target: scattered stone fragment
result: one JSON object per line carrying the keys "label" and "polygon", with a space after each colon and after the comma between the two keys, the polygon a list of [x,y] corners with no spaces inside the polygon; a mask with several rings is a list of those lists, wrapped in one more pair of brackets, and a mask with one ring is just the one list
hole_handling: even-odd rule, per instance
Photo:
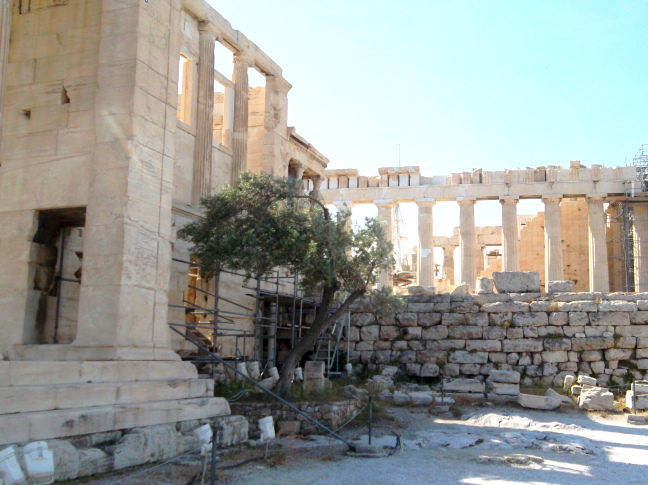
{"label": "scattered stone fragment", "polygon": [[548,293],[573,292],[573,282],[568,280],[564,281],[550,281],[548,284]]}
{"label": "scattered stone fragment", "polygon": [[614,410],[614,395],[605,388],[591,387],[593,388],[584,388],[582,389],[578,399],[578,404],[580,408],[590,410]]}
{"label": "scattered stone fragment", "polygon": [[520,393],[518,396],[517,403],[523,407],[527,408],[543,410],[551,410],[559,408],[561,404],[561,400],[547,396],[543,396],[526,394]]}
{"label": "scattered stone fragment", "polygon": [[476,283],[476,294],[480,295],[487,294],[493,294],[494,292],[493,280],[487,277],[478,277]]}
{"label": "scattered stone fragment", "polygon": [[648,424],[648,419],[647,421],[646,416],[640,415],[635,415],[629,414],[628,416],[627,414],[627,419],[628,423],[638,425],[644,425]]}
{"label": "scattered stone fragment", "polygon": [[499,293],[515,293],[540,292],[540,284],[539,273],[536,271],[532,271],[528,272],[492,272],[495,287]]}
{"label": "scattered stone fragment", "polygon": [[595,378],[581,374],[581,375],[578,376],[577,383],[580,384],[585,384],[593,386],[597,386],[597,381]]}

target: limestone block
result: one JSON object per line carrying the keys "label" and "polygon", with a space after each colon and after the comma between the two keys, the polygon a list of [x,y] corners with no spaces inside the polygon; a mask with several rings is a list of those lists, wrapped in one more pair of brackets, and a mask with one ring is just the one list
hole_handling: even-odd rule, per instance
{"label": "limestone block", "polygon": [[481,339],[483,336],[483,327],[475,326],[468,326],[460,325],[458,326],[453,326],[449,327],[449,335],[451,338],[462,339]]}
{"label": "limestone block", "polygon": [[513,340],[507,340],[503,341],[503,352],[539,352],[544,350],[543,344],[543,340],[533,339],[517,339]]}
{"label": "limestone block", "polygon": [[592,301],[573,301],[571,302],[565,302],[561,303],[559,307],[559,311],[570,312],[598,312],[598,306],[596,302]]}
{"label": "limestone block", "polygon": [[359,352],[373,350],[374,345],[374,341],[361,341],[356,344],[355,349],[357,351],[361,351]]}
{"label": "limestone block", "polygon": [[466,340],[466,351],[471,351],[500,352],[502,345],[501,341],[497,340]]}
{"label": "limestone block", "polygon": [[424,328],[422,332],[421,338],[425,340],[440,340],[445,339],[449,336],[449,331],[447,326],[437,326],[433,327]]}
{"label": "limestone block", "polygon": [[411,404],[411,399],[409,395],[400,391],[396,391],[393,395],[393,401],[394,405],[399,406],[405,406]]}
{"label": "limestone block", "polygon": [[444,390],[448,392],[471,393],[485,393],[485,383],[475,379],[454,379],[444,383]]}
{"label": "limestone block", "polygon": [[443,375],[449,377],[454,377],[459,376],[459,364],[446,364],[443,369]]}
{"label": "limestone block", "polygon": [[520,393],[518,396],[517,403],[523,407],[532,409],[547,410],[551,410],[559,408],[561,404],[561,400],[548,396],[543,396],[524,394]]}
{"label": "limestone block", "polygon": [[430,406],[434,399],[431,393],[427,392],[410,392],[408,394],[410,398],[410,402],[412,406]]}
{"label": "limestone block", "polygon": [[490,378],[492,382],[502,383],[519,384],[520,380],[520,373],[515,371],[493,370],[490,373]]}
{"label": "limestone block", "polygon": [[648,325],[632,325],[630,326],[620,326],[615,329],[615,333],[622,337],[648,337]]}
{"label": "limestone block", "polygon": [[590,410],[614,410],[614,395],[606,389],[596,387],[594,388],[584,388],[582,389],[578,399],[578,404],[580,408]]}
{"label": "limestone block", "polygon": [[450,313],[475,313],[479,312],[479,306],[471,298],[470,300],[451,301],[450,306]]}
{"label": "limestone block", "polygon": [[418,325],[422,327],[429,327],[434,325],[438,325],[441,321],[441,313],[434,313],[427,312],[423,313],[418,313]]}
{"label": "limestone block", "polygon": [[392,350],[396,350],[394,351],[401,350],[406,350],[408,347],[408,343],[404,341],[396,341],[392,342]]}
{"label": "limestone block", "polygon": [[530,301],[530,311],[537,312],[547,312],[554,311],[553,308],[555,306],[555,302],[547,301],[541,300],[543,301]]}
{"label": "limestone block", "polygon": [[371,325],[375,323],[375,318],[373,314],[369,313],[351,313],[351,326],[362,327],[367,325]]}
{"label": "limestone block", "polygon": [[[360,335],[359,328],[355,327],[352,326],[347,329],[345,329],[345,333],[347,336],[347,340],[351,342],[356,342],[360,340]],[[348,334],[347,335],[347,330],[348,330]]]}
{"label": "limestone block", "polygon": [[490,340],[501,340],[506,338],[506,329],[502,327],[487,327],[483,329],[483,338]]}
{"label": "limestone block", "polygon": [[638,369],[643,370],[644,370],[648,369],[648,359],[638,359],[631,362],[633,362],[636,364]]}
{"label": "limestone block", "polygon": [[529,272],[493,272],[493,279],[495,287],[499,293],[517,293],[540,292],[540,283],[539,274],[536,270]]}
{"label": "limestone block", "polygon": [[414,351],[404,351],[399,353],[395,351],[393,355],[392,353],[392,361],[396,360],[399,362],[404,364],[417,362],[416,361],[416,352]]}
{"label": "limestone block", "polygon": [[561,338],[557,339],[551,338],[553,339],[545,339],[543,340],[545,350],[550,351],[567,351],[571,350],[571,340],[567,338]]}
{"label": "limestone block", "polygon": [[466,321],[466,317],[465,314],[451,313],[443,313],[441,321],[442,325],[450,326],[461,325],[465,325]]}
{"label": "limestone block", "polygon": [[576,380],[576,376],[573,375],[573,374],[569,374],[564,377],[563,384],[563,390],[566,391],[570,390],[572,385],[574,384]]}
{"label": "limestone block", "polygon": [[523,337],[526,338],[536,338],[539,336],[538,333],[538,328],[536,327],[523,327]]}
{"label": "limestone block", "polygon": [[630,318],[628,312],[604,312],[600,313],[590,313],[590,321],[591,325],[615,325],[613,326],[622,325],[630,325]]}
{"label": "limestone block", "polygon": [[609,336],[607,329],[610,327],[605,326],[602,326],[598,327],[585,327],[584,330],[585,336],[590,337],[598,337]]}
{"label": "limestone block", "polygon": [[[605,370],[605,362],[599,361],[595,362],[591,362],[590,365],[591,369],[594,374],[603,374]],[[600,375],[597,379],[597,383],[598,385],[602,385],[605,384],[601,382],[601,377]]]}
{"label": "limestone block", "polygon": [[633,415],[629,414],[628,416],[627,414],[627,419],[628,423],[636,425],[644,425],[648,424],[648,421],[645,415]]}
{"label": "limestone block", "polygon": [[546,396],[559,400],[564,404],[569,404],[569,405],[573,404],[573,401],[567,396],[560,394],[553,389],[550,388],[546,390],[545,396]]}
{"label": "limestone block", "polygon": [[569,311],[569,318],[568,322],[570,326],[583,326],[589,324],[589,314],[585,312],[577,311]]}
{"label": "limestone block", "polygon": [[484,364],[488,362],[488,352],[477,352],[459,351],[455,351],[450,354],[448,359],[450,363],[469,364]]}
{"label": "limestone block", "polygon": [[564,312],[551,312],[549,315],[549,325],[560,326],[567,325],[569,318],[569,314]]}
{"label": "limestone block", "polygon": [[637,341],[636,347],[639,348],[648,348],[648,338],[644,337],[640,337],[642,338],[638,338]]}
{"label": "limestone block", "polygon": [[510,325],[512,318],[512,312],[503,312],[501,313],[485,313],[488,315],[488,319],[489,325],[494,326]]}
{"label": "limestone block", "polygon": [[636,302],[638,310],[643,311],[648,311],[648,300],[644,300],[637,300]]}
{"label": "limestone block", "polygon": [[460,372],[462,375],[471,376],[475,376],[480,374],[482,370],[482,364],[471,363],[469,364],[461,364],[460,367]]}
{"label": "limestone block", "polygon": [[630,322],[633,324],[644,324],[648,323],[648,311],[638,311],[636,312],[630,313]]}
{"label": "limestone block", "polygon": [[614,361],[623,360],[627,360],[631,359],[634,352],[634,349],[628,349],[613,348],[605,350],[605,359]]}
{"label": "limestone block", "polygon": [[597,382],[595,378],[589,376],[583,375],[579,375],[577,379],[577,383],[583,385],[596,386]]}
{"label": "limestone block", "polygon": [[501,395],[516,396],[520,393],[520,389],[519,384],[493,382],[492,386],[492,390],[494,394]]}
{"label": "limestone block", "polygon": [[438,365],[434,364],[423,364],[420,371],[420,376],[423,377],[435,377],[439,375],[439,369]]}
{"label": "limestone block", "polygon": [[636,352],[636,358],[639,359],[643,359],[648,358],[648,349],[644,348],[640,349],[637,349]]}
{"label": "limestone block", "polygon": [[506,335],[507,339],[520,339],[524,338],[524,329],[522,328],[517,328],[513,327],[511,328],[507,328],[506,331]]}
{"label": "limestone block", "polygon": [[400,334],[398,327],[394,326],[380,326],[379,337],[382,340],[392,340],[398,337]]}
{"label": "limestone block", "polygon": [[581,353],[581,360],[585,362],[594,362],[602,360],[602,351],[600,350],[586,350]]}
{"label": "limestone block", "polygon": [[[377,341],[375,342],[374,343],[374,350],[390,350],[392,345],[392,342],[386,341]],[[407,345],[411,346],[412,342]],[[415,350],[417,349],[412,349]]]}
{"label": "limestone block", "polygon": [[524,353],[519,357],[518,364],[518,365],[525,366],[531,365],[531,358],[530,354],[526,353]]}
{"label": "limestone block", "polygon": [[449,350],[453,349],[456,350],[465,348],[465,340],[457,339],[455,340],[447,340],[429,341],[426,346],[428,349],[435,350]]}
{"label": "limestone block", "polygon": [[512,365],[513,365],[517,364],[520,358],[520,356],[516,353],[509,353],[507,356],[507,364]]}
{"label": "limestone block", "polygon": [[466,324],[480,326],[484,327],[488,326],[489,319],[488,314],[482,313],[467,313],[465,316]]}
{"label": "limestone block", "polygon": [[[79,456],[79,460],[77,477],[82,477],[110,472],[113,468],[113,458],[100,449],[94,448],[89,449],[80,449],[78,452]],[[73,477],[59,478],[56,479],[68,479]]]}
{"label": "limestone block", "polygon": [[489,278],[485,277],[478,277],[476,283],[476,294],[481,295],[486,294],[490,294],[494,293],[493,280]]}
{"label": "limestone block", "polygon": [[548,324],[548,317],[547,313],[543,312],[518,312],[513,314],[513,321],[516,326],[542,326]]}
{"label": "limestone block", "polygon": [[405,340],[410,340],[421,339],[422,335],[422,328],[420,327],[403,327],[400,331],[401,335],[403,336]]}
{"label": "limestone block", "polygon": [[507,354],[503,352],[489,352],[489,362],[493,363],[504,364],[507,362]]}
{"label": "limestone block", "polygon": [[612,348],[614,347],[614,337],[584,337],[576,338],[576,337],[572,339],[572,351],[595,350],[602,350]]}
{"label": "limestone block", "polygon": [[436,293],[436,287],[424,286],[408,286],[407,289],[409,294],[412,295],[435,295]]}
{"label": "limestone block", "polygon": [[546,351],[541,353],[543,361],[546,363],[558,363],[567,362],[568,360],[567,352],[563,351]]}
{"label": "limestone block", "polygon": [[481,311],[486,312],[495,312],[499,313],[508,312],[529,312],[529,305],[528,303],[513,301],[508,301],[506,302],[499,302],[487,303],[481,306]]}
{"label": "limestone block", "polygon": [[564,281],[550,281],[548,284],[548,293],[573,292],[573,282],[568,280]]}
{"label": "limestone block", "polygon": [[466,295],[470,294],[470,287],[467,283],[463,283],[463,284],[458,285],[452,290],[451,294],[454,295]]}
{"label": "limestone block", "polygon": [[391,362],[391,358],[392,352],[389,350],[376,350],[374,353],[374,359],[377,364],[387,364]]}
{"label": "limestone block", "polygon": [[603,301],[598,304],[598,308],[599,312],[621,311],[626,312],[637,312],[637,304],[629,301],[615,300],[610,301]]}
{"label": "limestone block", "polygon": [[379,340],[379,325],[369,325],[368,326],[364,326],[360,328],[360,339],[366,341],[374,341]]}
{"label": "limestone block", "polygon": [[416,326],[418,322],[418,314],[409,312],[407,313],[398,313],[395,317],[396,323],[402,327]]}

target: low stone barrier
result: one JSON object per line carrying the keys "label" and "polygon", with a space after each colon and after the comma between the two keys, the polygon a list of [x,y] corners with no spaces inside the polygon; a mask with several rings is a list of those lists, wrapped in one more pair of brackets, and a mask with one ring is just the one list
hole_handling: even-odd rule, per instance
{"label": "low stone barrier", "polygon": [[[258,419],[271,415],[278,428],[284,421],[297,421],[301,422],[299,433],[304,434],[311,434],[320,431],[317,427],[305,418],[281,403],[230,403],[232,414],[245,416],[249,423],[249,433],[251,438],[259,438]],[[332,429],[338,428],[354,415],[361,407],[361,401],[357,398],[340,401],[323,403],[319,402],[308,402],[292,403],[295,407]]]}
{"label": "low stone barrier", "polygon": [[352,308],[351,327],[346,334],[350,361],[378,371],[387,365],[397,365],[408,375],[424,377],[473,377],[488,376],[493,369],[519,371],[525,385],[535,381],[550,386],[569,373],[580,372],[596,376],[599,385],[612,385],[615,380],[620,383],[626,378],[644,379],[648,377],[648,294],[559,293],[555,294],[523,293],[516,294],[460,295],[424,295],[406,296],[407,309],[388,319],[375,319],[369,301],[358,302]]}

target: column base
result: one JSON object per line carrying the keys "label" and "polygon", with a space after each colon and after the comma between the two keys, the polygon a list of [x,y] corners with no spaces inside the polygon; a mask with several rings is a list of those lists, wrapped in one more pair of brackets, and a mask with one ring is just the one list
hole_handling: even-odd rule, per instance
{"label": "column base", "polygon": [[15,360],[36,361],[181,361],[180,356],[169,348],[133,347],[85,347],[72,344],[67,345],[29,345],[13,346],[17,356]]}

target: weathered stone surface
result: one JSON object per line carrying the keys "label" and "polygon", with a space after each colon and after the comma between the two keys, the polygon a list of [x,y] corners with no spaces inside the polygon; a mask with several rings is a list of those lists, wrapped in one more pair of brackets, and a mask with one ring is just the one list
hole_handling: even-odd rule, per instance
{"label": "weathered stone surface", "polygon": [[571,386],[576,382],[576,378],[573,374],[569,374],[564,377],[563,384],[563,390],[566,391],[570,390]]}
{"label": "weathered stone surface", "polygon": [[590,313],[590,321],[591,325],[630,325],[630,318],[628,312],[605,312],[601,313]]}
{"label": "weathered stone surface", "polygon": [[429,327],[434,325],[438,325],[441,321],[441,313],[434,313],[427,312],[423,313],[418,313],[418,325],[422,327]]}
{"label": "weathered stone surface", "polygon": [[614,337],[586,337],[582,338],[572,338],[572,351],[593,350],[602,350],[614,347]]}
{"label": "weathered stone surface", "polygon": [[435,364],[423,364],[421,368],[420,375],[422,377],[435,377],[439,375],[439,366]]}
{"label": "weathered stone surface", "polygon": [[598,361],[602,359],[602,351],[600,350],[586,350],[581,353],[581,360],[587,362],[594,362]]}
{"label": "weathered stone surface", "polygon": [[544,362],[549,363],[560,363],[568,361],[567,352],[563,351],[546,351],[541,354]]}
{"label": "weathered stone surface", "polygon": [[447,326],[435,326],[433,327],[423,328],[421,338],[424,340],[440,340],[445,339],[449,336],[449,331]]}
{"label": "weathered stone surface", "polygon": [[361,340],[375,341],[379,340],[379,331],[380,327],[377,325],[368,325],[360,328],[360,336]]}
{"label": "weathered stone surface", "polygon": [[464,314],[452,313],[443,313],[441,321],[442,325],[452,326],[459,325],[465,325],[466,321],[466,318]]}
{"label": "weathered stone surface", "polygon": [[416,376],[420,376],[421,368],[421,364],[415,363],[407,363],[405,366],[405,370],[407,374],[407,375]]}
{"label": "weathered stone surface", "polygon": [[517,293],[540,292],[540,284],[539,273],[535,271],[529,272],[493,272],[493,281],[498,293]]}
{"label": "weathered stone surface", "polygon": [[569,311],[569,320],[568,322],[570,326],[583,326],[589,324],[589,315],[587,312],[575,311]]}
{"label": "weathered stone surface", "polygon": [[601,312],[621,311],[626,312],[633,312],[637,311],[637,305],[633,302],[617,300],[611,301],[603,301],[598,304],[598,311]]}
{"label": "weathered stone surface", "polygon": [[436,287],[430,286],[408,286],[407,289],[409,294],[412,295],[435,295],[436,293]]}
{"label": "weathered stone surface", "polygon": [[633,404],[633,397],[634,395],[631,389],[626,392],[626,407],[632,409],[634,403],[634,409],[639,410],[644,410],[648,409],[648,394],[641,394],[637,393],[636,397]]}
{"label": "weathered stone surface", "polygon": [[559,408],[561,404],[561,400],[551,397],[547,396],[543,396],[524,394],[520,393],[518,396],[517,403],[523,407],[533,409],[547,410],[551,410]]}
{"label": "weathered stone surface", "polygon": [[490,373],[490,378],[493,382],[518,384],[520,381],[520,373],[515,371],[493,370]]}
{"label": "weathered stone surface", "polygon": [[485,393],[485,383],[476,379],[455,379],[444,383],[444,387],[445,391],[449,392],[472,393]]}
{"label": "weathered stone surface", "polygon": [[539,326],[548,325],[548,317],[547,313],[541,312],[518,312],[513,314],[513,321],[515,325],[519,327],[524,326]]}
{"label": "weathered stone surface", "polygon": [[631,359],[634,352],[634,350],[630,349],[613,348],[605,350],[605,359],[614,361],[623,360],[627,360]]}
{"label": "weathered stone surface", "polygon": [[381,340],[392,340],[398,337],[400,334],[399,328],[395,326],[380,326],[379,336]]}
{"label": "weathered stone surface", "polygon": [[501,340],[506,338],[506,333],[507,329],[500,327],[487,327],[483,329],[483,338],[490,340]]}
{"label": "weathered stone surface", "polygon": [[583,385],[596,386],[597,382],[595,378],[589,376],[583,375],[579,375],[577,379],[577,383]]}
{"label": "weathered stone surface", "polygon": [[549,325],[560,326],[567,325],[569,321],[569,313],[561,312],[551,312],[549,315]]}
{"label": "weathered stone surface", "polygon": [[416,406],[430,406],[434,400],[431,393],[423,392],[409,392],[410,401],[411,405]]}
{"label": "weathered stone surface", "polygon": [[564,281],[550,281],[548,284],[548,292],[550,293],[573,292],[573,282],[566,280]]}
{"label": "weathered stone surface", "polygon": [[636,312],[630,313],[630,322],[633,324],[644,324],[648,323],[648,311],[638,311]]}
{"label": "weathered stone surface", "polygon": [[543,345],[543,341],[535,339],[519,339],[515,340],[503,340],[503,352],[538,352],[544,350]]}
{"label": "weathered stone surface", "polygon": [[495,312],[499,313],[508,312],[525,312],[529,311],[529,305],[528,303],[513,301],[506,302],[499,302],[487,303],[481,306],[481,311],[486,312]]}
{"label": "weathered stone surface", "polygon": [[502,343],[498,340],[466,340],[466,351],[478,351],[493,352],[497,352],[501,351]]}
{"label": "weathered stone surface", "polygon": [[450,363],[469,364],[483,364],[487,363],[488,359],[488,352],[477,352],[459,351],[455,351],[450,354],[448,360]]}
{"label": "weathered stone surface", "polygon": [[402,327],[416,326],[418,322],[418,314],[411,312],[407,312],[405,313],[399,313],[395,315],[396,323]]}
{"label": "weathered stone surface", "polygon": [[476,283],[476,294],[481,295],[494,293],[493,280],[489,278],[485,277],[478,277]]}
{"label": "weathered stone surface", "polygon": [[488,314],[484,313],[466,313],[465,316],[466,324],[473,326],[480,326],[484,327],[488,326],[489,321]]}
{"label": "weathered stone surface", "polygon": [[559,307],[559,311],[568,312],[598,312],[598,306],[596,302],[592,301],[573,301],[569,302],[556,303]]}
{"label": "weathered stone surface", "polygon": [[519,384],[494,382],[492,384],[492,392],[498,395],[502,395],[515,396],[519,395],[520,391]]}
{"label": "weathered stone surface", "polygon": [[481,339],[483,336],[483,327],[477,326],[471,326],[459,325],[449,327],[449,335],[451,338],[462,339]]}
{"label": "weathered stone surface", "polygon": [[648,311],[648,300],[642,299],[644,300],[637,300],[636,303],[639,311]]}
{"label": "weathered stone surface", "polygon": [[573,405],[573,401],[567,396],[560,394],[553,389],[550,388],[546,390],[545,396],[558,400],[559,400],[564,404]]}
{"label": "weathered stone surface", "polygon": [[584,388],[582,389],[578,399],[578,404],[580,408],[590,410],[614,410],[614,398],[613,394],[604,388],[593,387],[595,388]]}
{"label": "weathered stone surface", "polygon": [[373,314],[369,313],[352,313],[351,320],[351,326],[361,327],[366,325],[370,325],[375,323],[375,318]]}
{"label": "weathered stone surface", "polygon": [[403,327],[400,332],[403,337],[405,340],[409,340],[420,339],[422,335],[422,328],[420,327]]}
{"label": "weathered stone surface", "polygon": [[561,338],[557,339],[551,338],[553,339],[544,339],[543,344],[544,342],[544,348],[548,351],[567,351],[571,350],[571,340],[567,338]]}

